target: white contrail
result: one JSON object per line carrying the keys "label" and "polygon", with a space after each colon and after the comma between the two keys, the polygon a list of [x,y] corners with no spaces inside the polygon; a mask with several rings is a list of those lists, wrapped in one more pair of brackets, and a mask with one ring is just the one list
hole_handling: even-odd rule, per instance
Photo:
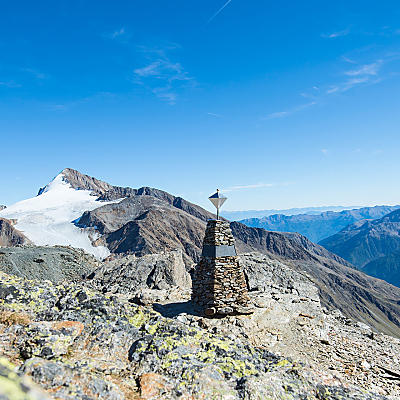
{"label": "white contrail", "polygon": [[209,23],[223,11],[229,4],[232,0],[228,0],[212,17],[208,20],[207,24]]}

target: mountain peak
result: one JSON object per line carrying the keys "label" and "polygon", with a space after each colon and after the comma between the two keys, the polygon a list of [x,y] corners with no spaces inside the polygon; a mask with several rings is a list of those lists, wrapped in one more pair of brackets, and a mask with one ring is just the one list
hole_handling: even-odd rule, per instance
{"label": "mountain peak", "polygon": [[106,192],[111,190],[113,186],[103,181],[97,179],[88,175],[82,173],[77,170],[70,168],[64,168],[51,182],[44,187],[39,189],[38,196],[45,192],[49,190],[54,183],[61,180],[69,184],[73,189],[80,190],[88,190],[99,196],[103,195]]}

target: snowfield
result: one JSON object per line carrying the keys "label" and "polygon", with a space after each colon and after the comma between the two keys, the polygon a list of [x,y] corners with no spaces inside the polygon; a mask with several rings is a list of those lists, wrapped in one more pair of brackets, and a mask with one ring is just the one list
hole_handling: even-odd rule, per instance
{"label": "snowfield", "polygon": [[[36,245],[68,245],[76,248],[80,248],[100,259],[107,257],[110,253],[106,247],[102,246],[93,246],[89,236],[89,231],[75,226],[73,221],[80,217],[85,211],[91,211],[104,205],[118,202],[122,200],[112,201],[96,201],[96,197],[88,190],[78,190],[71,187],[69,183],[65,182],[61,173],[55,177],[51,183],[47,185],[39,196],[29,199],[21,201],[10,206],[0,212],[0,217],[18,220],[14,227],[25,234],[24,235]],[[92,233],[92,237],[97,236]]]}

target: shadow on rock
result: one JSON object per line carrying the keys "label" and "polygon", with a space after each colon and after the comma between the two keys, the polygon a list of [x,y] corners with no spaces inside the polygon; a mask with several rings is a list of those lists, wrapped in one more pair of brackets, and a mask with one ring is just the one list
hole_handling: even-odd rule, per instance
{"label": "shadow on rock", "polygon": [[160,303],[153,304],[153,309],[165,317],[172,318],[177,316],[181,314],[185,314],[198,316],[202,316],[198,307],[191,301],[187,301],[183,302],[179,302],[164,304],[158,304]]}

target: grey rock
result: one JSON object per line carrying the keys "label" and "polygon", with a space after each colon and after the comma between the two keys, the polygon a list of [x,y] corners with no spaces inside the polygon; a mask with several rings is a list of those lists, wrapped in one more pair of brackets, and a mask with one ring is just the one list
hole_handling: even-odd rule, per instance
{"label": "grey rock", "polygon": [[59,282],[65,280],[74,281],[82,279],[83,276],[89,273],[99,265],[99,262],[92,256],[86,253],[82,250],[64,246],[47,247],[31,246],[22,246],[18,247],[6,247],[0,248],[0,270],[10,274],[31,279],[49,280],[53,282]]}
{"label": "grey rock", "polygon": [[[105,292],[126,294],[133,295],[143,289],[167,290],[176,287],[183,289],[191,287],[191,281],[190,276],[185,267],[182,256],[182,250],[176,250],[159,254],[146,255],[142,257],[138,257],[131,255],[115,259],[105,263],[99,268],[92,272],[88,277],[87,284],[92,287]],[[145,292],[141,292],[143,297]]]}
{"label": "grey rock", "polygon": [[[80,284],[54,284],[13,277],[0,272],[0,313],[14,313],[14,320],[0,320],[0,351],[8,358],[13,358],[20,364],[19,373],[31,376],[34,381],[55,398],[62,399],[143,399],[160,398],[167,399],[190,398],[196,400],[212,398],[229,400],[272,398],[299,399],[334,399],[341,398],[362,400],[383,399],[385,397],[350,384],[344,386],[336,379],[330,378],[297,362],[275,355],[258,347],[254,347],[242,336],[212,334],[203,329],[164,317],[148,309],[131,304],[123,297],[108,296],[86,288]],[[14,343],[24,343],[27,339],[32,346],[32,355],[24,353],[23,359]],[[65,343],[53,358],[45,349],[59,341]],[[16,317],[24,313],[32,320],[20,325]],[[68,329],[72,324],[83,329]]]}

